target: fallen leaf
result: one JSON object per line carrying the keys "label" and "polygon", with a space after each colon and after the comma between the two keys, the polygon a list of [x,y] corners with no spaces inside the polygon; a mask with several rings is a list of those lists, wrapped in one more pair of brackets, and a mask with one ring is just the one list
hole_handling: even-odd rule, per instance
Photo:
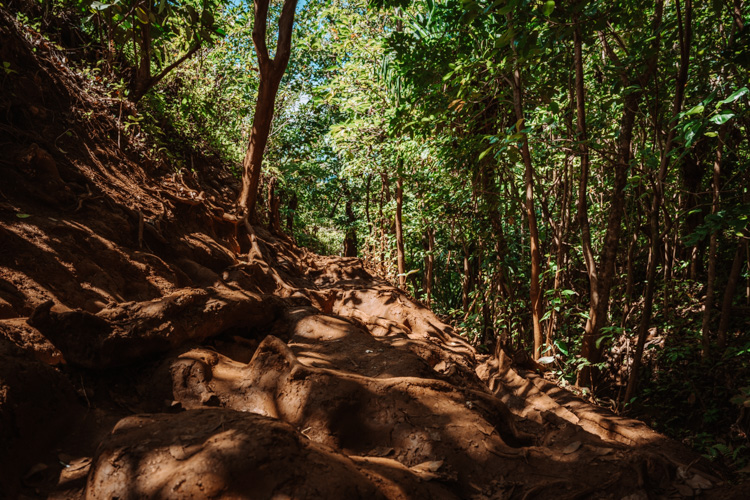
{"label": "fallen leaf", "polygon": [[444,463],[443,459],[439,461],[429,461],[421,463],[410,468],[415,474],[423,480],[427,481],[431,480],[438,479],[444,476],[443,474],[438,474],[437,472]]}
{"label": "fallen leaf", "polygon": [[562,451],[565,454],[569,454],[573,453],[578,450],[581,446],[581,442],[579,441],[574,441],[565,447]]}
{"label": "fallen leaf", "polygon": [[440,460],[438,461],[427,461],[411,467],[412,470],[418,471],[422,471],[437,472],[443,464],[445,460]]}

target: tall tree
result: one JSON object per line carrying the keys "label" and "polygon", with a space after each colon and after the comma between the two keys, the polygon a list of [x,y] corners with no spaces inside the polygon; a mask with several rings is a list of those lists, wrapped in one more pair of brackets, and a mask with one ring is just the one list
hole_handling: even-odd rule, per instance
{"label": "tall tree", "polygon": [[406,282],[406,274],[405,255],[403,231],[403,188],[402,161],[400,158],[396,188],[396,203],[395,224],[397,251],[398,280],[400,288],[405,288]]}
{"label": "tall tree", "polygon": [[644,302],[644,308],[639,325],[637,343],[624,400],[626,402],[630,401],[634,394],[637,386],[639,369],[653,310],[653,302],[656,285],[656,263],[661,241],[660,213],[662,209],[664,193],[664,182],[667,176],[669,167],[673,160],[672,152],[675,146],[676,127],[678,118],[682,110],[684,95],[684,90],[687,83],[690,58],[690,48],[692,36],[692,0],[685,0],[685,18],[683,22],[680,0],[676,0],[675,4],[678,22],[678,40],[680,52],[680,61],[676,78],[674,98],[672,111],[668,124],[667,138],[661,153],[659,169],[655,180],[649,217],[650,239],[649,257],[647,271],[647,281]]}
{"label": "tall tree", "polygon": [[258,59],[260,78],[258,94],[249,141],[243,164],[241,192],[237,204],[244,218],[251,216],[255,208],[263,158],[272,123],[277,92],[291,55],[291,39],[297,0],[284,0],[279,20],[276,51],[273,58],[270,57],[267,45],[267,20],[269,8],[269,0],[254,0],[254,22],[252,36]]}
{"label": "tall tree", "polygon": [[[610,196],[611,202],[597,276],[597,295],[591,297],[589,313],[582,344],[582,356],[589,362],[578,372],[577,383],[583,386],[593,386],[598,377],[597,364],[602,360],[603,344],[599,339],[601,330],[606,324],[609,310],[611,293],[615,277],[615,268],[625,206],[625,198],[624,193],[633,156],[632,143],[636,117],[643,94],[643,90],[647,85],[656,71],[663,11],[663,0],[658,0],[655,5],[653,17],[648,35],[652,40],[650,49],[645,60],[636,58],[625,65],[610,43],[606,33],[599,30],[598,35],[605,53],[615,67],[623,87],[631,90],[623,96],[623,110],[617,142],[614,181]],[[631,57],[618,34],[613,32],[611,35],[626,56]]]}

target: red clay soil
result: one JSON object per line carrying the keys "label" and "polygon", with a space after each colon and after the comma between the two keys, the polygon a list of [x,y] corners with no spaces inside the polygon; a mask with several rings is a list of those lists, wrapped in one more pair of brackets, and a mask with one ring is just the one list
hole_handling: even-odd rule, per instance
{"label": "red clay soil", "polygon": [[237,184],[228,174],[197,161],[195,174],[180,175],[140,153],[143,145],[118,122],[120,102],[104,99],[99,90],[60,63],[60,55],[37,34],[23,30],[0,8],[0,58],[16,71],[0,79],[0,349],[0,498],[343,498],[509,498],[728,498],[748,498],[748,488],[730,485],[725,472],[639,422],[620,418],[578,399],[531,372],[524,372],[507,359],[482,357],[429,310],[389,284],[370,275],[358,259],[317,256],[259,227],[247,229],[222,213],[221,200],[234,200]]}

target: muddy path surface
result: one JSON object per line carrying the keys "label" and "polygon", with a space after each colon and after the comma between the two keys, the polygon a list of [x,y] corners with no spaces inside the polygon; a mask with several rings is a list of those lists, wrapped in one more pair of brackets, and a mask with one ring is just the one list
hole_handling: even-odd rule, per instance
{"label": "muddy path surface", "polygon": [[0,8],[0,59],[29,70],[0,81],[0,138],[5,154],[0,162],[0,435],[0,498],[392,498],[629,498],[748,498],[746,489],[729,485],[725,473],[642,423],[617,417],[572,396],[534,373],[521,370],[508,359],[481,356],[426,307],[367,271],[359,259],[318,256],[296,246],[284,235],[238,224],[221,206],[236,196],[236,181],[207,162],[196,162],[194,172],[182,174],[148,159],[138,138],[128,134],[117,119],[119,105],[59,62],[59,55],[37,35],[23,30]]}

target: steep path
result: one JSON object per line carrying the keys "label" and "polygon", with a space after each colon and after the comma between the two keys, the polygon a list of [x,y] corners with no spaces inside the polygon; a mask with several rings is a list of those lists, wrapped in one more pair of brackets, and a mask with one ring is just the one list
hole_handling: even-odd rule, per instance
{"label": "steep path", "polygon": [[0,80],[0,142],[6,154],[0,161],[0,447],[0,498],[586,498],[646,498],[703,495],[719,498],[745,497],[726,485],[721,471],[639,422],[618,418],[575,398],[532,373],[518,372],[509,361],[483,358],[430,311],[389,284],[370,275],[358,259],[317,256],[292,244],[285,236],[237,226],[220,206],[236,196],[232,178],[200,160],[193,173],[181,175],[143,153],[147,145],[118,121],[121,105],[62,64],[62,56],[36,34],[22,30],[0,7],[0,57],[18,71]]}

